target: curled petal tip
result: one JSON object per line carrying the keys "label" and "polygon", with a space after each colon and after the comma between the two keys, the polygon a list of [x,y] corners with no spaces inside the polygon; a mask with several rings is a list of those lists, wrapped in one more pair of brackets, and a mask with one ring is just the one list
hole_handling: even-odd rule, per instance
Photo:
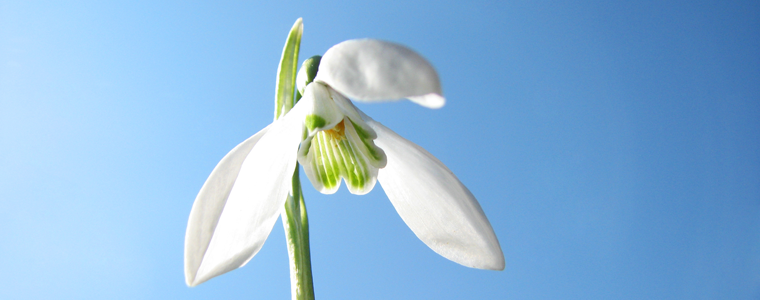
{"label": "curled petal tip", "polygon": [[425,95],[419,96],[412,96],[408,97],[409,100],[422,106],[433,109],[439,109],[445,105],[445,99],[442,95],[434,93],[430,93]]}

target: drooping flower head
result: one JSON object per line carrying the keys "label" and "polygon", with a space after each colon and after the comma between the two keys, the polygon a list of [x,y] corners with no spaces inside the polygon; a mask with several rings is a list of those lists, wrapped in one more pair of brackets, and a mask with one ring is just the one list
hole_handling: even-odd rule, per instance
{"label": "drooping flower head", "polygon": [[258,252],[272,229],[291,188],[290,177],[299,161],[315,189],[326,194],[335,193],[343,180],[352,194],[366,194],[379,182],[403,220],[421,240],[437,253],[453,261],[469,267],[499,270],[504,268],[503,254],[492,228],[476,199],[448,168],[428,152],[370,118],[354,106],[349,99],[360,101],[383,101],[407,99],[429,108],[441,108],[445,103],[437,73],[427,60],[407,47],[384,41],[365,39],[347,41],[331,47],[322,57],[307,60],[296,79],[302,98],[287,114],[236,147],[219,163],[205,183],[194,203],[187,229],[185,251],[185,272],[188,285],[195,285],[245,264]]}

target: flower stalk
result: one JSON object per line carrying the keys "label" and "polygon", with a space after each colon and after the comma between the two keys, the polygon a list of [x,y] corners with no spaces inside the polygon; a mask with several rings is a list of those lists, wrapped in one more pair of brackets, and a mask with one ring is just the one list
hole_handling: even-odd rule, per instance
{"label": "flower stalk", "polygon": [[[311,268],[309,240],[309,229],[307,213],[301,188],[298,163],[290,181],[292,185],[281,216],[285,232],[289,259],[291,283],[291,294],[293,300],[314,300],[313,282]],[[287,38],[278,69],[275,98],[275,120],[285,115],[295,104],[300,99],[300,93],[295,95],[296,77],[301,36],[303,31],[302,19],[299,18],[293,26]]]}
{"label": "flower stalk", "polygon": [[292,300],[301,300],[314,299],[313,282],[311,269],[309,239],[309,230],[308,219],[300,184],[299,171],[297,167],[293,175],[292,184],[293,190],[291,195],[289,195],[285,205],[285,210],[281,215],[286,235],[286,239],[290,263],[291,288]]}

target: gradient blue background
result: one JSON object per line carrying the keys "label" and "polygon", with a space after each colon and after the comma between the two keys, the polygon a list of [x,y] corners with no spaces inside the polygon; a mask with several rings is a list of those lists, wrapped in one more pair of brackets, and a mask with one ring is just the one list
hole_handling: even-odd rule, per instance
{"label": "gradient blue background", "polygon": [[308,183],[304,189],[311,220],[312,256],[317,299],[760,299],[760,4],[756,1],[638,1],[626,3],[599,1],[497,1],[461,2],[420,1],[228,3],[75,1],[66,3],[0,1],[0,295],[1,299],[290,299],[288,265],[282,225],[278,222],[262,251],[246,266],[191,289],[184,285],[182,256],[186,222],[194,197],[217,162],[234,146],[271,122],[276,68],[287,32],[298,16],[304,19],[301,61],[347,39],[369,37],[404,43],[429,59],[439,70],[448,104],[434,111],[406,102],[358,105],[369,115],[430,151],[450,167],[479,200],[501,243],[507,263],[503,272],[468,269],[438,256],[414,236],[397,214],[379,186],[367,196],[351,196],[344,187],[334,196],[319,195]]}

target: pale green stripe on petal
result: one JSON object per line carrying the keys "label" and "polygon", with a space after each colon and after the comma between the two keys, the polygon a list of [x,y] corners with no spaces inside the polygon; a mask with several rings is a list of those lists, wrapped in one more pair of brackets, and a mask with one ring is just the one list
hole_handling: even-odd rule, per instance
{"label": "pale green stripe on petal", "polygon": [[343,156],[346,160],[350,160],[346,165],[346,172],[344,172],[346,182],[349,187],[356,187],[362,185],[362,181],[361,162],[357,161],[356,153],[348,142],[344,140],[340,142],[340,144]]}
{"label": "pale green stripe on petal", "polygon": [[352,121],[350,125],[346,127],[346,135],[356,146],[369,161],[369,163],[378,168],[382,168],[386,165],[387,161],[384,151],[380,148],[376,146],[371,138],[368,138],[369,135],[366,130],[362,130],[362,128]]}
{"label": "pale green stripe on petal", "polygon": [[[319,140],[312,139],[310,147],[314,149],[309,151],[309,155],[313,159],[310,159],[311,164],[312,167],[310,172],[307,172],[307,176],[310,178],[313,176],[308,176],[309,173],[315,174],[314,178],[320,178],[314,184],[315,188],[319,190],[325,189],[323,183],[327,181],[327,179],[324,172],[322,172],[322,159],[314,159],[313,157],[321,158],[322,149],[319,144]],[[308,165],[304,164],[304,169],[310,169],[306,167]]]}
{"label": "pale green stripe on petal", "polygon": [[323,154],[321,158],[323,162],[323,169],[326,174],[328,181],[327,187],[330,193],[334,193],[339,188],[340,180],[340,171],[336,163],[334,151],[334,147],[331,140],[325,137],[327,135],[323,132],[320,132],[320,137],[318,139],[323,150]]}
{"label": "pale green stripe on petal", "polygon": [[360,126],[356,124],[352,119],[351,122],[359,137],[363,139],[371,139],[375,138],[370,133],[370,132],[364,129]]}
{"label": "pale green stripe on petal", "polygon": [[329,194],[334,193],[339,187],[342,178],[345,182],[350,192],[354,194],[365,194],[372,190],[377,181],[378,167],[378,160],[370,157],[367,142],[371,145],[375,154],[381,153],[383,165],[386,157],[383,152],[373,144],[371,140],[365,142],[359,137],[350,120],[346,117],[343,121],[330,130],[320,131],[314,135],[310,143],[302,143],[302,147],[307,147],[311,149],[302,149],[299,153],[299,160],[306,170],[306,174],[316,189],[322,193]]}
{"label": "pale green stripe on petal", "polygon": [[335,180],[328,170],[332,168],[329,166],[330,162],[326,157],[329,157],[329,148],[325,144],[323,140],[318,138],[314,138],[317,141],[316,146],[317,151],[314,153],[316,157],[315,158],[318,167],[317,171],[320,175],[321,183],[324,189],[327,191],[338,190],[335,187]]}
{"label": "pale green stripe on petal", "polygon": [[338,182],[340,181],[340,174],[346,174],[347,170],[347,166],[349,165],[346,161],[346,157],[344,154],[344,150],[339,142],[339,141],[329,137],[326,133],[322,133],[324,141],[330,144],[330,154],[329,158]]}

